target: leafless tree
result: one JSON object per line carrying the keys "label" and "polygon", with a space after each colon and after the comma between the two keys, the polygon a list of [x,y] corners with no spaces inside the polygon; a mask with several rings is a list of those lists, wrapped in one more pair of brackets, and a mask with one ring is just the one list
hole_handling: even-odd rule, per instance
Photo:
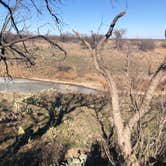
{"label": "leafless tree", "polygon": [[117,86],[114,80],[113,76],[107,68],[101,55],[101,53],[103,46],[108,40],[112,34],[116,23],[119,19],[120,18],[125,15],[125,12],[121,12],[115,17],[110,25],[108,32],[105,35],[98,43],[95,48],[92,48],[91,46],[87,41],[83,39],[79,33],[74,31],[75,33],[82,41],[87,47],[88,48],[93,60],[93,62],[99,74],[105,79],[107,83],[107,87],[109,95],[110,107],[112,106],[113,121],[116,131],[118,138],[117,140],[119,148],[120,148],[124,158],[127,165],[138,166],[140,165],[140,161],[138,160],[136,152],[135,152],[131,142],[131,138],[133,130],[138,126],[139,122],[145,115],[146,114],[150,112],[150,104],[152,100],[153,96],[154,93],[161,80],[162,80],[166,79],[165,73],[166,67],[166,57],[160,65],[155,73],[152,77],[142,103],[137,107],[137,111],[135,113],[128,122],[127,125],[124,121],[122,117],[120,108],[118,91]]}
{"label": "leafless tree", "polygon": [[[58,48],[66,57],[66,51],[58,44],[54,42],[45,36],[39,34],[37,35],[28,35],[24,33],[25,25],[25,21],[24,17],[26,12],[31,12],[31,8],[33,8],[33,14],[36,12],[40,14],[42,14],[40,7],[35,0],[31,0],[27,3],[26,1],[22,0],[6,1],[8,0],[1,0],[0,2],[0,6],[5,12],[6,13],[5,17],[0,24],[1,25],[0,34],[0,62],[4,64],[6,73],[5,75],[9,77],[11,77],[10,73],[9,72],[9,61],[19,61],[24,62],[29,66],[36,64],[33,57],[33,53],[27,46],[25,41],[32,40],[39,38],[47,42],[55,48]],[[56,25],[60,25],[60,20],[54,12],[53,7],[51,0],[42,0],[42,1],[45,5],[46,9],[55,21]],[[20,19],[17,18],[19,13],[22,13]]]}
{"label": "leafless tree", "polygon": [[116,29],[113,33],[115,37],[115,47],[119,50],[123,47],[123,43],[122,39],[124,35],[126,32],[126,30],[122,28],[120,29]]}

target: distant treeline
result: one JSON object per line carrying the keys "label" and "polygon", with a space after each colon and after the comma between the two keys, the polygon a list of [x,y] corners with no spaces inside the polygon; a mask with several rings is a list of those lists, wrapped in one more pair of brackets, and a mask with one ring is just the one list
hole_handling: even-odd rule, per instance
{"label": "distant treeline", "polygon": [[[46,37],[50,39],[51,40],[57,40],[63,42],[67,42],[71,41],[73,42],[77,42],[81,39],[77,39],[79,38],[74,34],[70,33],[62,33],[64,34],[56,35],[43,35]],[[3,36],[5,40],[9,42],[12,41],[19,39],[21,37],[17,34],[14,34],[10,32],[5,32]],[[94,41],[96,40],[97,41],[103,37],[103,35],[94,33],[93,33],[90,35],[83,34],[82,37],[87,40],[89,41],[90,40],[94,40]],[[36,34],[27,33],[23,33],[21,34],[23,38],[28,37],[35,36]],[[36,40],[38,39],[34,39],[32,40]]]}
{"label": "distant treeline", "polygon": [[[72,42],[76,43],[81,41],[80,40],[75,34],[69,33],[62,33],[64,34],[56,35],[43,35],[46,37],[51,40],[63,42]],[[90,34],[92,35],[84,35],[86,34],[81,35],[83,39],[84,39],[90,43],[92,47],[95,47],[96,44],[104,35],[93,33]],[[18,34],[14,34],[10,32],[6,32],[8,33],[4,33],[3,37],[6,42],[10,42],[21,38],[20,37]],[[22,33],[22,38],[30,37],[35,36],[34,34],[26,33]],[[39,38],[33,38],[35,39],[31,39],[34,40],[42,40]]]}
{"label": "distant treeline", "polygon": [[[73,33],[63,33],[59,35],[43,35],[45,36],[51,40],[55,40],[63,42],[77,42],[81,40]],[[84,34],[81,35],[83,39],[87,40],[85,41],[90,41],[90,44],[93,40],[93,42],[97,42],[105,35],[94,33],[92,32],[90,35]],[[20,36],[16,34],[14,34],[10,32],[6,32],[4,35],[4,39],[9,42],[12,41],[13,41],[20,38]],[[163,41],[163,39],[152,39],[130,38],[122,38],[122,40],[139,41],[144,40],[148,40]],[[26,37],[35,36],[34,34],[28,33],[21,33],[22,37]],[[37,39],[32,39],[35,40],[39,40]]]}

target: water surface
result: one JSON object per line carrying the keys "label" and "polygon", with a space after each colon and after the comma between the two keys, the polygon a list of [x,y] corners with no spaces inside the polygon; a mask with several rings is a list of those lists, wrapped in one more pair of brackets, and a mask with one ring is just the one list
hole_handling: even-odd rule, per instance
{"label": "water surface", "polygon": [[69,91],[73,92],[77,92],[87,94],[93,94],[97,93],[97,90],[89,88],[83,86],[79,86],[66,84],[50,82],[42,81],[32,80],[19,78],[15,78],[12,80],[5,79],[2,77],[0,77],[0,92],[21,92],[25,93],[38,92],[42,90],[53,88],[54,88],[62,92],[69,92]]}

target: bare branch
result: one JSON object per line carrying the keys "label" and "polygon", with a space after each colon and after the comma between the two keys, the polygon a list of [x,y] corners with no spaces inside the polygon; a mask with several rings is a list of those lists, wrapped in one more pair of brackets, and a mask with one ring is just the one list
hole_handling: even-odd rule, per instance
{"label": "bare branch", "polygon": [[54,17],[56,21],[59,25],[60,21],[59,19],[54,12],[52,10],[49,4],[48,0],[44,0],[46,4],[47,9],[49,12],[53,17],[53,19]]}
{"label": "bare branch", "polygon": [[[105,38],[104,36],[102,40],[101,38],[101,40],[98,44],[96,48],[96,51],[100,50],[101,48],[102,50],[102,46],[104,43],[105,42],[111,37],[115,26],[118,20],[126,14],[126,12],[124,11],[122,12],[121,12],[117,15],[115,16],[111,24],[110,25],[110,26],[106,34],[105,33]],[[101,56],[100,59],[101,60],[102,60]]]}
{"label": "bare branch", "polygon": [[115,17],[110,25],[109,29],[105,36],[107,40],[110,36],[111,36],[114,28],[116,24],[119,19],[120,18],[126,14],[126,12],[124,11],[120,13]]}
{"label": "bare branch", "polygon": [[31,0],[32,3],[34,7],[37,11],[38,13],[42,14],[42,12],[41,11],[35,3],[34,0]]}
{"label": "bare branch", "polygon": [[[14,17],[13,18],[13,13],[12,9],[8,4],[3,1],[0,1],[0,5],[1,4],[8,10],[10,14],[10,18],[15,30],[16,30],[16,32],[20,38],[21,39],[22,39],[22,35],[21,35],[16,23]],[[27,49],[25,44],[23,40],[22,42],[23,46],[26,51],[27,53],[28,51],[28,49]],[[17,6],[17,2],[16,0],[16,4]]]}
{"label": "bare branch", "polygon": [[27,65],[29,66],[30,63],[30,66],[35,65],[35,63],[36,62],[32,61],[32,59],[28,56],[21,50],[15,46],[9,46],[8,48],[12,51],[13,51],[19,55],[20,57],[21,58],[16,57],[18,58],[11,58],[7,57],[7,60],[13,60],[11,59],[15,60],[19,60],[18,59],[23,61],[26,62]]}
{"label": "bare branch", "polygon": [[[54,42],[45,36],[41,35],[31,36],[30,34],[28,37],[21,34],[24,28],[23,27],[20,31],[18,24],[23,22],[24,20],[24,25],[23,25],[25,28],[25,21],[24,19],[18,22],[16,21],[15,12],[22,7],[29,10],[30,11],[28,6],[25,5],[26,3],[19,0],[16,0],[11,8],[10,4],[13,4],[4,0],[0,0],[0,5],[7,10],[7,13],[4,22],[0,31],[0,50],[1,52],[0,57],[0,61],[4,62],[7,75],[10,76],[9,71],[8,65],[7,61],[16,60],[20,60],[30,66],[35,64],[34,59],[32,53],[27,47],[25,43],[26,41],[31,40],[38,38],[40,38],[44,40],[50,44],[55,48],[58,48],[64,55],[63,59],[60,60],[62,60],[66,58],[67,52],[58,44]],[[46,5],[45,5],[51,16],[55,18],[57,24],[58,22],[58,25],[60,21],[59,19],[53,12],[49,3],[51,1],[47,0],[44,0],[44,1]],[[6,38],[6,32],[10,32],[13,28],[17,35],[13,35],[13,36],[17,36],[12,39],[8,41]],[[30,1],[37,11],[38,13],[42,13],[41,12],[36,4],[34,0]],[[7,52],[8,49],[13,55],[13,57],[7,56],[6,52]],[[9,23],[12,25],[9,29],[8,27]]]}
{"label": "bare branch", "polygon": [[93,56],[94,55],[93,50],[91,47],[91,45],[85,40],[81,37],[80,33],[79,33],[74,30],[73,31],[75,34],[83,43],[88,49],[89,50],[91,55]]}
{"label": "bare branch", "polygon": [[149,87],[146,92],[143,102],[141,105],[140,109],[139,110],[130,120],[128,125],[130,129],[134,127],[143,116],[150,111],[149,107],[155,91],[160,82],[164,78],[166,79],[166,77],[164,77],[166,71],[166,57],[165,57],[163,62],[158,69],[152,78],[150,82]]}
{"label": "bare branch", "polygon": [[40,38],[44,39],[46,41],[56,47],[63,52],[66,57],[67,53],[60,45],[59,45],[48,38],[42,35],[35,35],[37,36],[32,36],[23,38],[21,39],[17,39],[8,43],[4,44],[2,45],[4,46],[0,46],[0,48],[5,47],[3,48],[8,47],[9,47],[18,43],[25,42],[26,41],[35,39]]}
{"label": "bare branch", "polygon": [[0,61],[2,61],[3,62],[5,66],[6,72],[7,77],[12,78],[12,77],[9,73],[9,69],[6,56],[5,54],[5,50],[3,49],[1,49],[0,57]]}
{"label": "bare branch", "polygon": [[131,134],[130,130],[124,132],[124,128],[125,128],[123,120],[121,116],[119,101],[118,90],[115,82],[110,72],[104,64],[103,58],[102,58],[100,53],[98,52],[102,50],[103,49],[100,49],[104,43],[104,42],[108,40],[108,39],[111,35],[116,23],[120,17],[122,17],[125,13],[126,12],[122,12],[116,16],[113,20],[107,33],[100,41],[93,50],[89,43],[80,37],[79,33],[76,33],[76,34],[83,42],[88,48],[91,53],[93,58],[93,62],[95,65],[96,69],[105,79],[107,83],[109,98],[109,102],[111,103],[112,101],[113,115],[113,119],[116,130],[118,137],[118,144],[126,160],[130,158],[131,163],[137,166],[139,165],[135,154],[132,153],[132,146],[130,141],[131,135]]}
{"label": "bare branch", "polygon": [[15,31],[16,29],[17,35],[18,33],[21,38],[20,32],[19,34],[19,30],[16,24],[15,20],[13,16],[13,12],[11,8],[8,6],[10,5],[8,5],[3,1],[1,0],[0,3],[1,4],[9,11],[11,20],[13,25],[14,25]]}

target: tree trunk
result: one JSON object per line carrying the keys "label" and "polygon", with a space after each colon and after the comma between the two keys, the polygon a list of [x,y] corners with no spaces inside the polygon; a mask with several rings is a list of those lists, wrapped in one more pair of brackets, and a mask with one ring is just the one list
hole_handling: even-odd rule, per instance
{"label": "tree trunk", "polygon": [[111,76],[110,72],[107,70],[105,70],[106,75],[105,76],[108,84],[109,90],[108,88],[110,97],[112,100],[113,117],[115,128],[116,126],[116,130],[118,137],[118,144],[123,154],[123,156],[127,165],[135,166],[139,166],[140,165],[138,160],[137,159],[135,155],[135,153],[133,153],[131,142],[131,132],[128,127],[126,130],[124,124],[122,117],[121,119],[121,116],[119,104],[119,102],[118,91],[116,85],[112,77]]}

